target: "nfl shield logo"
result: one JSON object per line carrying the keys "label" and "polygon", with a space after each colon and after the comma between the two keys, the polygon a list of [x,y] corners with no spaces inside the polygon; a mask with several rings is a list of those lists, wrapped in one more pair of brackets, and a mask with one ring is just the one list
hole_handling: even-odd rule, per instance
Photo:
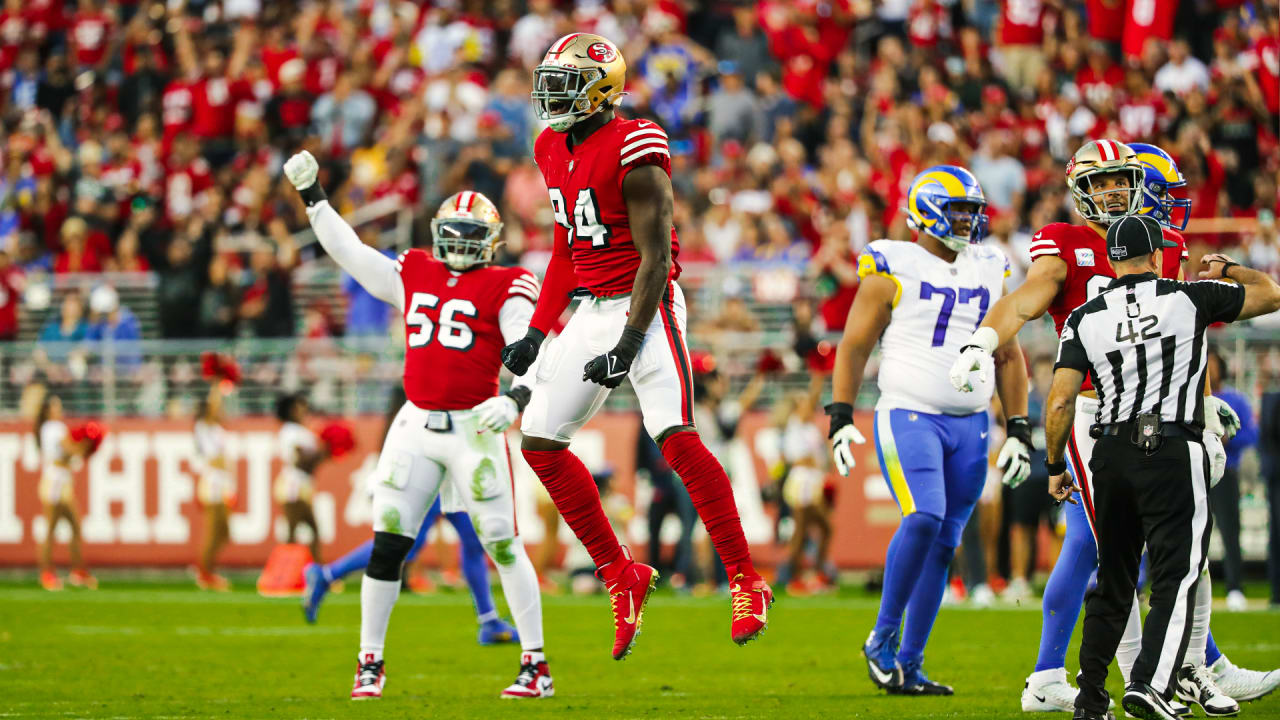
{"label": "nfl shield logo", "polygon": [[1095,265],[1095,260],[1093,250],[1086,248],[1077,248],[1075,251],[1076,262],[1077,266],[1084,267],[1091,267]]}
{"label": "nfl shield logo", "polygon": [[569,164],[568,167],[568,172],[572,173],[575,163],[576,163],[576,159],[572,159]]}

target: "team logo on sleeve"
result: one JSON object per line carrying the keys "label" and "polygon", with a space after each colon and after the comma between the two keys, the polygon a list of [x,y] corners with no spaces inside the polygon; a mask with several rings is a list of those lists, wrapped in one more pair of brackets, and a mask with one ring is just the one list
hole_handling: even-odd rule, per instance
{"label": "team logo on sleeve", "polygon": [[1075,248],[1076,265],[1082,267],[1090,267],[1095,266],[1095,257],[1092,249],[1086,248]]}
{"label": "team logo on sleeve", "polygon": [[615,50],[605,43],[598,42],[588,46],[587,53],[591,59],[601,63],[608,63],[612,62],[617,58],[617,54]]}

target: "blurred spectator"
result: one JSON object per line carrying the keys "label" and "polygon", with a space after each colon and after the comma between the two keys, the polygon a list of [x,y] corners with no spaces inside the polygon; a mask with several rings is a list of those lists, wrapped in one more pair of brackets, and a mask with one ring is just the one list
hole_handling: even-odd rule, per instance
{"label": "blurred spectator", "polygon": [[968,167],[977,178],[991,207],[1000,213],[1011,213],[1016,216],[1020,213],[1027,186],[1026,172],[1023,165],[1011,154],[1014,144],[1013,134],[1004,130],[986,133],[977,151],[970,159]]}
{"label": "blurred spectator", "polygon": [[1029,599],[1032,593],[1030,582],[1036,568],[1039,531],[1042,524],[1047,525],[1052,544],[1048,557],[1052,567],[1061,548],[1061,538],[1057,531],[1057,512],[1051,497],[1047,493],[1048,476],[1044,469],[1044,431],[1042,426],[1043,406],[1052,380],[1054,357],[1041,355],[1031,361],[1031,385],[1028,400],[1028,417],[1032,425],[1031,475],[1015,488],[1004,488],[1006,514],[1009,522],[1010,581],[1003,598],[1009,601]]}
{"label": "blurred spectator", "polygon": [[[692,539],[694,529],[698,523],[698,514],[682,481],[669,466],[655,442],[646,432],[637,432],[636,469],[638,477],[647,480],[652,490],[647,519],[649,541],[647,561],[658,569],[661,575],[668,578],[671,586],[678,589],[693,585],[701,581],[694,562]],[[679,522],[679,533],[670,562],[664,560],[662,551],[664,519],[673,514]]]}
{"label": "blurred spectator", "polygon": [[747,2],[739,2],[734,5],[732,12],[732,27],[726,27],[720,30],[715,43],[715,55],[722,63],[731,63],[740,77],[753,81],[760,73],[775,68],[777,64],[770,55],[768,39],[757,20],[755,4]]}
{"label": "blurred spectator", "polygon": [[1227,609],[1239,611],[1247,608],[1243,588],[1243,564],[1240,542],[1240,461],[1243,453],[1258,442],[1259,432],[1249,400],[1243,393],[1225,383],[1229,369],[1217,348],[1210,348],[1206,370],[1209,388],[1213,395],[1226,402],[1240,418],[1240,428],[1234,436],[1226,442],[1227,464],[1222,479],[1210,490],[1210,498],[1215,524],[1223,544],[1223,579],[1227,592]]}
{"label": "blurred spectator", "polygon": [[1172,41],[1169,47],[1169,60],[1154,76],[1154,86],[1163,92],[1169,92],[1182,97],[1193,89],[1208,90],[1210,78],[1208,70],[1203,61],[1191,55],[1187,42],[1181,39]]}
{"label": "blurred spectator", "polygon": [[282,221],[277,220],[272,223],[272,240],[262,242],[251,252],[248,279],[241,294],[240,317],[247,321],[255,336],[264,338],[291,337],[295,335],[295,320],[293,304],[291,272],[297,261],[296,249]]}
{"label": "blurred spectator", "polygon": [[121,305],[117,291],[109,285],[104,284],[93,289],[89,296],[90,317],[85,339],[99,344],[98,352],[106,354],[108,345],[117,369],[129,372],[137,369],[142,363],[142,352],[138,343],[142,338],[141,326],[135,314],[127,307]]}
{"label": "blurred spectator", "polygon": [[[84,301],[79,292],[73,290],[66,293],[61,302],[59,314],[48,321],[39,334],[39,341],[43,343],[68,343],[84,341],[88,331],[88,325],[84,318]],[[50,358],[55,360],[60,356],[65,357],[65,350],[50,352]]]}
{"label": "blurred spectator", "polygon": [[57,274],[91,272],[101,272],[103,267],[94,249],[89,246],[89,226],[81,217],[71,217],[62,224],[61,237],[62,251],[58,255],[53,267]]}
{"label": "blurred spectator", "polygon": [[[347,302],[347,310],[345,326],[345,334],[349,336],[378,336],[387,334],[391,309],[389,305],[371,294],[351,276],[344,272],[341,283]],[[367,245],[376,249],[379,237],[376,229],[361,228],[360,238]],[[378,251],[390,258],[395,258],[394,252],[389,249],[383,249]]]}
{"label": "blurred spectator", "polygon": [[1262,386],[1268,389],[1263,393],[1260,405],[1259,439],[1260,473],[1266,486],[1268,509],[1268,548],[1267,567],[1270,589],[1269,603],[1272,609],[1280,609],[1280,377],[1274,368],[1264,369],[1264,375],[1260,378]]}
{"label": "blurred spectator", "polygon": [[[556,10],[552,0],[530,0],[527,13],[520,18],[512,27],[508,46],[511,57],[519,62],[523,69],[530,72],[543,58],[546,51],[555,40],[563,34],[565,17]],[[619,42],[620,38],[613,37],[612,41]]]}
{"label": "blurred spectator", "polygon": [[200,337],[200,324],[192,321],[193,309],[198,307],[207,274],[207,267],[212,254],[212,231],[206,228],[202,218],[194,217],[186,222],[182,230],[171,238],[165,247],[144,247],[151,265],[158,277],[156,300],[162,338],[172,339]]}
{"label": "blurred spectator", "polygon": [[18,335],[18,308],[21,302],[22,294],[25,284],[25,278],[21,268],[13,263],[9,252],[0,247],[0,341],[7,341],[16,340]]}
{"label": "blurred spectator", "polygon": [[731,61],[724,60],[719,63],[720,88],[710,97],[708,105],[708,129],[717,143],[732,139],[744,144],[760,135],[761,118],[758,103],[754,93],[745,88],[739,68]]}
{"label": "blurred spectator", "polygon": [[1002,13],[996,35],[1001,60],[1002,76],[1013,87],[1023,92],[1032,90],[1047,62],[1043,47],[1048,16],[1044,2],[1040,0],[1010,0],[1000,3]]}
{"label": "blurred spectator", "polygon": [[202,337],[230,339],[236,337],[238,327],[240,298],[238,289],[230,271],[229,263],[224,255],[219,254],[213,256],[208,266],[208,281],[201,294],[199,301],[199,323]]}
{"label": "blurred spectator", "polygon": [[319,97],[311,109],[314,132],[326,143],[333,154],[339,156],[361,143],[371,127],[377,108],[371,96],[356,85],[356,78],[352,72],[344,72],[339,75],[336,83],[331,91]]}

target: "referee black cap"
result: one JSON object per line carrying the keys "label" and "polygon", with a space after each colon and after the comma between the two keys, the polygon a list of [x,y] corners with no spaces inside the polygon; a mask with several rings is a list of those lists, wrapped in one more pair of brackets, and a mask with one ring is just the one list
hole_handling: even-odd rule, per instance
{"label": "referee black cap", "polygon": [[1155,219],[1145,215],[1127,215],[1111,224],[1107,232],[1107,240],[1108,254],[1111,260],[1120,261],[1144,256],[1166,247],[1176,247],[1176,243],[1169,241],[1164,238],[1161,226]]}

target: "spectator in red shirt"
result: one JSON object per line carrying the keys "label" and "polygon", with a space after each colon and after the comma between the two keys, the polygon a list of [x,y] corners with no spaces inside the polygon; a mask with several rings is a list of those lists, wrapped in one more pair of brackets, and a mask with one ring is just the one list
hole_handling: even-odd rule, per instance
{"label": "spectator in red shirt", "polygon": [[18,331],[18,309],[24,284],[24,276],[20,268],[12,263],[8,252],[0,248],[0,341],[12,341],[17,339]]}
{"label": "spectator in red shirt", "polygon": [[102,266],[97,254],[88,245],[88,224],[80,217],[70,217],[63,223],[61,234],[63,250],[55,259],[54,270],[57,274],[88,272],[102,272]]}
{"label": "spectator in red shirt", "polygon": [[1168,123],[1168,108],[1162,94],[1155,90],[1141,70],[1131,69],[1126,74],[1126,90],[1118,108],[1118,116],[1122,140],[1126,142],[1135,141],[1146,141],[1165,129]]}
{"label": "spectator in red shirt", "polygon": [[23,7],[23,0],[5,0],[4,9],[0,11],[0,73],[12,67],[18,55],[20,48],[27,39],[28,23]]}
{"label": "spectator in red shirt", "polygon": [[99,7],[97,0],[79,0],[77,12],[73,15],[68,39],[74,49],[73,57],[80,70],[93,69],[102,70],[109,46],[114,23],[113,17]]}
{"label": "spectator in red shirt", "polygon": [[1046,59],[1043,47],[1045,32],[1046,14],[1043,0],[1007,0],[1001,3],[1002,13],[995,35],[996,43],[999,48],[1001,75],[1013,88],[1022,91],[1030,91],[1034,86],[1041,72],[1046,66]]}
{"label": "spectator in red shirt", "polygon": [[199,194],[212,186],[213,180],[208,163],[199,155],[195,140],[192,136],[184,134],[176,140],[164,181],[165,206],[167,220],[175,226],[183,223],[194,211]]}
{"label": "spectator in red shirt", "polygon": [[1124,74],[1120,66],[1113,62],[1108,52],[1106,45],[1098,41],[1094,41],[1089,44],[1086,65],[1076,73],[1075,82],[1087,103],[1096,104],[1114,96],[1124,84]]}

